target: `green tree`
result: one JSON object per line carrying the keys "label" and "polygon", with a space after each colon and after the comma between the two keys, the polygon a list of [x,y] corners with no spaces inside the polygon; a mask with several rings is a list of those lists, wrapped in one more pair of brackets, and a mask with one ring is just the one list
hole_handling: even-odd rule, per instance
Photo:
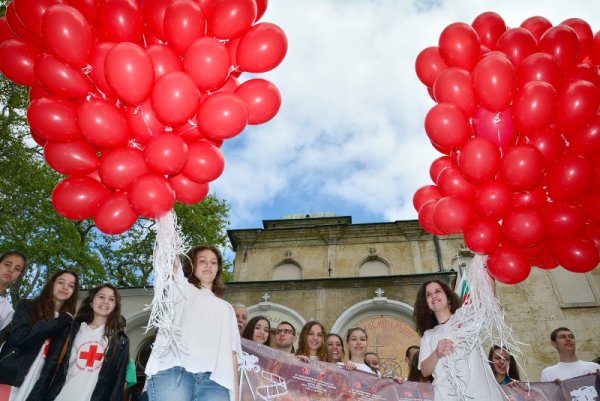
{"label": "green tree", "polygon": [[[27,90],[0,77],[0,105],[2,109],[0,117],[0,253],[13,248],[29,255],[31,263],[25,275],[10,288],[14,303],[34,293],[56,269],[71,269],[79,272],[82,285],[88,287],[107,281],[121,287],[146,286],[152,283],[152,253],[155,236],[153,220],[142,219],[129,231],[118,236],[105,235],[95,228],[93,220],[73,221],[61,217],[55,212],[51,202],[51,194],[54,187],[62,177],[45,163],[42,148],[34,143],[30,136],[26,116],[28,100]],[[186,245],[209,243],[225,248],[228,244],[225,230],[228,224],[229,207],[226,202],[210,195],[202,203],[192,206],[177,204],[175,208]],[[226,268],[232,266],[228,261]]]}

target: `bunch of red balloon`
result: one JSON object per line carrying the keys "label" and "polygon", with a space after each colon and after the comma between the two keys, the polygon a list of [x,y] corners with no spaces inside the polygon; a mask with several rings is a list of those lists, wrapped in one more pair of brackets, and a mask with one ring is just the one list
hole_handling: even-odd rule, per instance
{"label": "bunch of red balloon", "polygon": [[600,262],[600,31],[594,35],[590,26],[583,19],[573,18],[554,26],[544,17],[527,18],[518,28],[508,28],[497,13],[487,12],[476,17],[472,24],[452,23],[441,32],[438,46],[424,49],[416,59],[416,73],[437,103],[425,117],[425,130],[434,147],[444,154],[432,163],[430,173],[434,185],[426,185],[416,191],[413,200],[421,225],[432,234],[439,235],[463,233],[466,245],[474,252],[489,255],[488,266],[490,273],[499,281],[510,284],[521,282],[529,276],[532,265],[547,270],[560,266],[574,272],[590,272]]}
{"label": "bunch of red balloon", "polygon": [[274,117],[281,104],[280,94],[274,83],[255,77],[240,84],[237,78],[244,72],[259,73],[269,71],[281,63],[287,51],[287,37],[277,25],[258,21],[266,10],[268,0],[12,0],[0,22],[0,71],[14,82],[32,87],[27,115],[33,138],[43,147],[46,160],[53,169],[67,176],[53,191],[52,202],[59,215],[76,220],[93,218],[97,227],[107,234],[126,232],[140,217],[157,218],[171,210],[176,200],[190,205],[202,201],[208,192],[208,183],[219,177],[224,168],[224,158],[219,148],[223,141],[241,133],[248,124],[262,124]]}

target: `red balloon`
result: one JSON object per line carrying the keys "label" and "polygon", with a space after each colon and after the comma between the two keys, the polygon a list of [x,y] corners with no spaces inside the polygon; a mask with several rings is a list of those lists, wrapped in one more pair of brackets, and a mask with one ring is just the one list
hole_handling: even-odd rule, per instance
{"label": "red balloon", "polygon": [[186,74],[180,71],[175,71],[162,76],[156,82],[152,90],[151,98],[152,106],[160,122],[166,125],[180,125],[192,117],[197,112],[199,101],[199,92],[193,80]]}
{"label": "red balloon", "polygon": [[551,266],[550,262],[554,259],[552,255],[550,246],[549,241],[545,240],[538,244],[530,247],[520,249],[528,256],[530,264],[544,269],[550,269],[556,266]]}
{"label": "red balloon", "polygon": [[556,201],[571,201],[579,198],[592,188],[594,180],[594,168],[592,162],[584,158],[568,154],[559,160],[550,168],[548,176],[548,186],[547,191],[549,196]]}
{"label": "red balloon", "polygon": [[476,186],[463,177],[457,167],[450,167],[440,172],[437,183],[440,191],[443,196],[454,196],[469,200],[473,199],[476,190]]}
{"label": "red balloon", "polygon": [[420,52],[416,59],[415,66],[417,75],[420,81],[429,88],[432,88],[437,78],[447,67],[439,52],[439,47],[428,47]]}
{"label": "red balloon", "polygon": [[56,5],[48,8],[43,17],[42,24],[42,36],[45,46],[49,49],[51,53],[61,61],[74,68],[82,68],[87,65],[87,60],[92,48],[93,43],[91,27],[83,14],[73,7],[65,5]]}
{"label": "red balloon", "polygon": [[505,284],[517,284],[523,281],[529,276],[531,269],[527,256],[522,251],[515,247],[505,245],[500,247],[490,255],[487,261],[488,273],[497,280]]}
{"label": "red balloon", "polygon": [[529,82],[534,81],[543,81],[551,84],[557,92],[561,87],[562,73],[558,64],[553,57],[548,54],[538,52],[530,55],[522,61],[517,70],[517,79],[519,87],[522,87]]}
{"label": "red balloon", "polygon": [[458,158],[458,167],[462,174],[471,182],[477,183],[493,179],[500,165],[500,153],[498,148],[488,140],[480,137],[476,137],[471,139],[463,146]]}
{"label": "red balloon", "polygon": [[585,273],[591,271],[597,266],[600,261],[599,252],[598,248],[592,239],[584,235],[571,239],[565,239],[552,241],[552,250],[553,254],[562,267],[572,272],[581,273]]}
{"label": "red balloon", "polygon": [[516,68],[518,68],[523,60],[537,50],[537,41],[533,35],[527,30],[523,28],[513,28],[507,30],[499,39],[497,45],[497,49],[505,53]]}
{"label": "red balloon", "polygon": [[231,62],[227,48],[215,38],[207,37],[203,37],[193,42],[189,47],[183,58],[183,66],[185,71],[194,81],[200,90],[206,91],[216,89],[223,85],[229,75],[229,70]]}
{"label": "red balloon", "polygon": [[590,238],[595,244],[598,249],[600,249],[600,225],[586,225],[584,229],[584,235]]}
{"label": "red balloon", "polygon": [[117,43],[106,55],[105,66],[105,72],[108,83],[113,90],[126,104],[134,106],[142,103],[150,94],[154,81],[154,69],[152,60],[148,54],[139,46],[133,43]]}
{"label": "red balloon", "polygon": [[574,30],[577,35],[579,42],[579,47],[578,60],[583,60],[588,54],[591,48],[593,36],[593,32],[589,24],[585,21],[579,18],[570,18],[558,24],[568,26]]}
{"label": "red balloon", "polygon": [[516,73],[515,68],[511,62],[505,57],[500,55],[487,55],[479,61],[473,70],[472,76],[474,90],[483,107],[489,110],[498,112],[508,108],[512,99],[516,81]]}
{"label": "red balloon", "polygon": [[254,0],[214,0],[211,9],[210,17],[208,19],[209,29],[214,36],[219,39],[227,39],[239,37],[251,27],[253,23],[257,18],[257,6]]}
{"label": "red balloon", "polygon": [[479,185],[477,189],[473,204],[478,214],[482,216],[497,218],[501,218],[512,209],[513,201],[513,196],[509,186],[501,181],[497,181],[493,180]]}
{"label": "red balloon", "polygon": [[505,23],[501,16],[493,12],[484,12],[476,17],[472,24],[471,24],[477,34],[482,45],[486,46],[488,49],[495,50],[499,37],[505,32],[507,28]]}
{"label": "red balloon", "polygon": [[450,196],[439,199],[436,203],[433,210],[433,220],[436,226],[446,233],[454,234],[464,232],[470,225],[474,219],[474,214],[469,203],[463,199],[457,197]]}
{"label": "red balloon", "polygon": [[117,96],[108,84],[105,73],[105,61],[108,53],[115,45],[115,43],[109,42],[103,42],[97,44],[92,51],[89,59],[89,63],[92,67],[89,76],[98,90],[105,98],[116,99]]}
{"label": "red balloon", "polygon": [[432,200],[438,201],[442,196],[439,190],[438,190],[437,186],[433,185],[426,185],[421,187],[417,190],[413,196],[413,205],[417,213],[423,205],[428,202]]}
{"label": "red balloon", "polygon": [[526,19],[520,26],[521,27],[528,30],[536,39],[538,43],[542,36],[548,29],[552,27],[552,23],[544,17],[539,16],[535,16]]}
{"label": "red balloon", "polygon": [[1,16],[0,19],[0,43],[10,39],[18,39],[17,35],[12,32],[9,26],[7,21],[6,16]]}
{"label": "red balloon", "polygon": [[43,147],[49,142],[46,140],[32,131],[30,131],[30,134],[32,138],[39,146]]}
{"label": "red balloon", "polygon": [[166,179],[158,175],[152,174],[146,174],[136,179],[129,188],[128,196],[131,208],[135,212],[144,217],[151,218],[159,218],[173,208],[175,201],[175,193],[173,189]]}
{"label": "red balloon", "polygon": [[154,69],[154,76],[155,80],[168,73],[176,71],[183,71],[183,66],[181,60],[173,50],[168,46],[160,44],[154,44],[147,47],[146,50],[152,61]]}
{"label": "red balloon", "polygon": [[126,145],[129,139],[129,131],[124,113],[113,104],[107,101],[98,99],[92,99],[81,104],[77,111],[77,125],[84,139],[94,146],[105,148],[115,148]]}
{"label": "red balloon", "polygon": [[197,123],[195,119],[190,119],[185,123],[175,128],[173,132],[182,137],[187,143],[195,142],[204,138],[203,134],[198,130]]}
{"label": "red balloon", "polygon": [[477,62],[480,56],[480,43],[476,32],[472,27],[464,23],[457,22],[449,25],[442,31],[439,40],[439,48],[440,54],[448,66],[455,67],[459,67],[471,71]]}
{"label": "red balloon", "polygon": [[221,93],[216,93],[207,98],[200,106],[197,114],[198,126],[201,132],[209,137],[219,139],[226,139],[231,138],[241,133],[247,125],[248,119],[248,111],[243,101],[236,94],[223,92]]}
{"label": "red balloon", "polygon": [[118,235],[128,230],[136,223],[138,216],[130,207],[127,193],[119,192],[113,192],[103,199],[96,210],[94,217],[94,222],[97,228],[103,233],[111,235]]}
{"label": "red balloon", "polygon": [[433,220],[433,211],[437,201],[431,200],[423,204],[418,213],[418,219],[421,225],[425,230],[434,235],[443,235],[447,234],[436,226]]}
{"label": "red balloon", "polygon": [[547,197],[546,193],[543,188],[538,186],[530,191],[527,191],[513,194],[513,207],[517,208],[520,207],[537,209],[541,209],[546,206]]}
{"label": "red balloon", "polygon": [[99,3],[95,0],[67,0],[67,4],[75,8],[82,13],[89,23],[92,24],[96,22],[97,18]]}
{"label": "red balloon", "polygon": [[532,189],[541,182],[544,172],[544,159],[542,154],[533,146],[524,144],[520,144],[508,149],[502,158],[500,166],[500,177],[505,182],[515,191],[524,191]]}
{"label": "red balloon", "polygon": [[434,106],[427,114],[425,120],[425,129],[427,134],[431,141],[437,145],[444,147],[455,148],[461,147],[471,134],[471,130],[468,117],[458,106],[448,103],[441,103]]}
{"label": "red balloon", "polygon": [[535,245],[541,242],[546,236],[545,221],[541,211],[531,208],[515,208],[503,217],[502,228],[503,236],[508,241],[514,245],[523,247],[527,247]]}
{"label": "red balloon", "polygon": [[51,97],[52,95],[48,92],[44,90],[41,86],[37,85],[36,85],[32,87],[31,88],[29,92],[29,101],[32,102],[32,101],[41,97]]}
{"label": "red balloon", "polygon": [[543,35],[540,40],[539,46],[539,50],[549,54],[555,58],[561,68],[565,71],[569,69],[576,63],[579,50],[578,38],[576,32],[570,27],[563,25],[559,25],[548,29]]}
{"label": "red balloon", "polygon": [[465,230],[464,237],[465,243],[469,249],[476,253],[485,254],[489,254],[496,250],[500,244],[502,237],[502,231],[496,219],[490,218],[484,218],[480,219],[476,219],[469,228]]}
{"label": "red balloon", "polygon": [[563,139],[556,131],[553,125],[546,129],[528,138],[528,143],[538,149],[544,157],[545,163],[545,167],[548,169],[562,156],[566,150],[566,146]]}
{"label": "red balloon", "polygon": [[107,188],[97,181],[86,176],[80,177],[70,177],[63,180],[57,184],[52,193],[52,203],[58,214],[66,218],[74,220],[81,220],[92,217],[96,211],[100,203],[110,192]]}
{"label": "red balloon", "polygon": [[255,22],[259,20],[264,14],[267,8],[268,4],[268,0],[255,0],[255,1],[257,8],[257,15],[255,21]]}
{"label": "red balloon", "polygon": [[154,172],[163,175],[175,175],[181,171],[187,161],[188,155],[188,148],[184,140],[178,135],[170,133],[164,133],[151,139],[147,144],[144,151],[144,158],[147,165]]}
{"label": "red balloon", "polygon": [[55,170],[62,174],[69,175],[86,175],[96,170],[98,163],[98,158],[96,154],[96,149],[83,140],[76,140],[76,141],[64,143],[47,142],[44,148],[44,156],[48,164]]}
{"label": "red balloon", "polygon": [[142,12],[136,0],[105,0],[100,3],[98,11],[98,26],[103,35],[108,41],[121,42],[130,42],[135,43],[139,42],[144,31],[144,22]]}
{"label": "red balloon", "polygon": [[127,124],[129,129],[136,141],[140,144],[144,145],[153,137],[154,137],[165,131],[165,125],[159,121],[151,105],[151,101],[147,100],[140,106],[127,108],[126,114]]}
{"label": "red balloon", "polygon": [[562,203],[551,203],[546,206],[544,213],[545,224],[548,237],[554,239],[570,238],[582,232],[584,225],[584,216],[581,210],[573,206]]}
{"label": "red balloon", "polygon": [[65,4],[65,1],[61,0],[14,0],[13,2],[17,16],[25,27],[33,34],[39,37],[42,30],[42,18],[45,13],[51,6],[59,4]]}
{"label": "red balloon", "polygon": [[208,195],[209,189],[209,183],[198,183],[191,180],[181,174],[175,176],[168,179],[169,184],[173,187],[176,195],[176,200],[186,204],[192,205],[200,202]]}
{"label": "red balloon", "polygon": [[18,16],[15,9],[15,2],[9,2],[6,8],[6,17],[7,23],[11,31],[16,37],[16,39],[22,40],[24,42],[37,48],[42,48],[43,45],[39,37],[31,32],[23,23]]}
{"label": "red balloon", "polygon": [[510,108],[500,112],[492,112],[483,107],[479,107],[475,115],[473,123],[475,130],[477,136],[488,140],[499,147],[503,147],[514,143],[516,136],[516,134],[513,123],[512,112]]}
{"label": "red balloon", "polygon": [[593,188],[600,188],[600,155],[596,155],[596,156],[591,158],[591,162],[593,166],[594,170],[594,177]]}
{"label": "red balloon", "polygon": [[192,42],[206,34],[206,21],[199,4],[192,0],[174,0],[167,8],[164,17],[164,31],[167,41],[172,49],[179,54],[184,54],[187,50]]}
{"label": "red balloon", "polygon": [[556,112],[557,95],[556,91],[552,85],[546,82],[540,81],[533,81],[524,85],[515,97],[512,108],[513,112],[513,121],[517,130],[524,134],[531,134],[545,129],[553,122]]}
{"label": "red balloon", "polygon": [[217,147],[207,142],[202,141],[188,144],[188,160],[181,173],[193,181],[200,183],[207,183],[214,180],[220,176],[224,169],[224,157]]}
{"label": "red balloon", "polygon": [[279,65],[287,52],[288,45],[286,36],[282,29],[276,25],[271,23],[258,23],[250,28],[242,37],[238,46],[237,55],[237,61],[241,70],[253,73],[265,72],[271,70]]}
{"label": "red balloon", "polygon": [[135,179],[150,172],[144,161],[144,155],[142,151],[135,149],[126,147],[122,147],[113,150],[107,153],[102,156],[98,170],[99,177],[106,186],[115,190],[127,190]]}
{"label": "red balloon", "polygon": [[434,84],[433,89],[434,97],[438,103],[451,103],[461,108],[469,116],[474,115],[477,109],[477,100],[472,85],[471,75],[468,71],[454,67],[446,69],[440,73]]}
{"label": "red balloon", "polygon": [[166,36],[164,30],[164,21],[166,10],[172,0],[145,0],[143,4],[143,15],[145,23],[155,37],[162,41],[166,41]]}
{"label": "red balloon", "polygon": [[[224,92],[235,93],[236,89],[240,86],[239,81],[232,75],[230,75],[226,82],[219,88],[215,91],[212,91],[212,93]],[[262,99],[264,102],[264,99],[260,98],[256,98],[258,102],[258,99]],[[253,81],[257,81],[255,80],[250,80],[246,82]],[[277,89],[277,93],[279,93],[278,91]]]}
{"label": "red balloon", "polygon": [[0,43],[0,71],[10,80],[18,84],[28,86],[34,86],[36,83],[36,78],[34,74],[34,69],[35,61],[39,54],[39,50],[35,47],[23,41],[15,39],[8,39]]}
{"label": "red balloon", "polygon": [[57,97],[42,97],[32,101],[29,106],[27,113],[27,118],[32,131],[46,140],[57,142],[67,142],[79,139],[81,136],[76,124],[76,105]]}
{"label": "red balloon", "polygon": [[438,180],[438,178],[441,171],[448,167],[454,166],[452,159],[448,156],[441,156],[433,161],[430,167],[430,175],[431,179],[435,184]]}
{"label": "red balloon", "polygon": [[62,98],[73,99],[83,98],[93,90],[89,80],[81,70],[73,68],[61,62],[53,56],[47,53],[42,53],[37,57],[34,69],[35,76],[44,89],[52,94]]}
{"label": "red balloon", "polygon": [[590,51],[590,57],[595,64],[598,65],[600,64],[600,31],[594,35],[592,42],[592,45]]}
{"label": "red balloon", "polygon": [[593,121],[597,114],[598,109],[600,106],[600,92],[598,88],[590,82],[584,81],[578,81],[570,84],[565,91],[561,92],[558,99],[558,106],[556,118],[556,122],[559,129],[567,133],[572,133],[580,130]]}
{"label": "red balloon", "polygon": [[572,83],[580,80],[587,81],[597,86],[600,82],[600,77],[597,72],[596,66],[588,62],[583,62],[574,66],[567,74],[564,79],[563,85],[567,86]]}
{"label": "red balloon", "polygon": [[598,207],[600,204],[600,192],[591,192],[582,197],[580,201],[581,209],[584,214],[585,219],[591,222],[600,223],[600,207]]}
{"label": "red balloon", "polygon": [[244,103],[248,111],[248,123],[252,125],[265,123],[273,118],[277,113],[281,105],[281,96],[277,87],[272,83],[263,79],[252,79],[245,82],[236,89],[235,93]]}

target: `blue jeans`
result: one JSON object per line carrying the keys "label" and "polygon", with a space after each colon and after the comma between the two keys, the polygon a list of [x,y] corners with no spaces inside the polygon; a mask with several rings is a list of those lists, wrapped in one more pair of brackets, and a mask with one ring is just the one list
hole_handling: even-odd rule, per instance
{"label": "blue jeans", "polygon": [[210,372],[198,373],[193,373],[187,372],[183,367],[174,367],[157,373],[149,378],[147,390],[149,401],[229,401],[229,391],[224,387],[218,384],[210,379]]}

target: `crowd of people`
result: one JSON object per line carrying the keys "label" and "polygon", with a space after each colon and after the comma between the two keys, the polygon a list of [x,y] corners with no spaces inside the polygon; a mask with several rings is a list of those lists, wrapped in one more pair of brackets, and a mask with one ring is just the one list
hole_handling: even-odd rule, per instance
{"label": "crowd of people", "polygon": [[[234,401],[238,399],[238,359],[241,355],[241,337],[296,356],[303,362],[317,361],[333,363],[344,369],[361,371],[382,376],[380,360],[376,353],[368,352],[368,332],[359,326],[349,329],[345,336],[327,332],[323,324],[314,320],[307,322],[298,334],[293,324],[284,320],[273,329],[267,316],[255,316],[248,320],[248,309],[242,304],[230,304],[222,299],[224,288],[222,255],[216,247],[203,245],[192,248],[183,262],[174,266],[171,297],[175,312],[173,324],[177,329],[177,338],[174,343],[160,329],[146,367],[147,378],[143,396],[150,401],[187,400]],[[121,316],[121,295],[112,284],[103,284],[92,289],[76,311],[80,279],[74,271],[62,270],[54,273],[34,299],[21,301],[14,310],[6,298],[6,290],[26,269],[28,261],[25,255],[15,250],[0,255],[0,377],[0,401],[122,401],[131,364],[125,319]],[[473,399],[500,400],[504,398],[501,385],[519,383],[521,377],[515,359],[507,347],[494,345],[485,356],[480,340],[468,348],[450,333],[468,325],[460,299],[444,282],[434,280],[422,284],[413,309],[416,330],[423,337],[419,346],[409,346],[404,357],[410,369],[406,377],[393,377],[398,381],[433,382],[436,400],[457,400],[457,395],[451,381],[460,376],[465,385],[464,394]],[[575,335],[567,327],[560,327],[552,332],[550,339],[561,362],[542,371],[542,381],[553,381],[558,384],[563,380],[585,374],[600,374],[600,364],[578,360],[575,351]]]}

